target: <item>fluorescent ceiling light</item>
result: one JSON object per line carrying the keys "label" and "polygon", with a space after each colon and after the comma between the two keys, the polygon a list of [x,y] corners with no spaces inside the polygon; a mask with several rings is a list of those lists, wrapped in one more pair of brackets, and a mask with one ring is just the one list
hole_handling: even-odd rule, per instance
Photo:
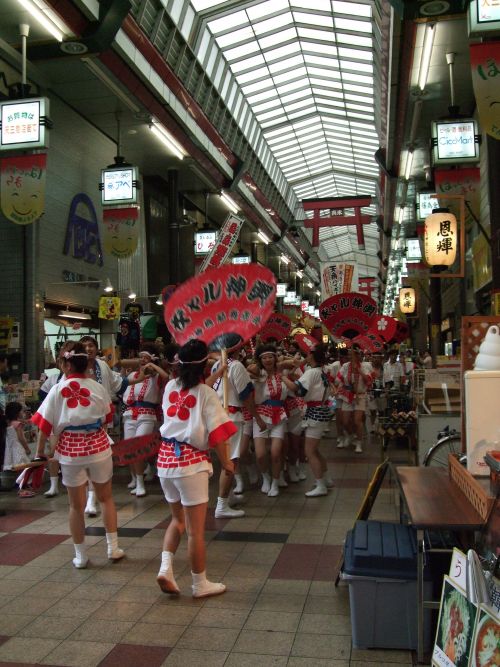
{"label": "fluorescent ceiling light", "polygon": [[310,281],[309,283],[308,281],[307,285],[311,290],[313,287],[313,285]]}
{"label": "fluorescent ceiling light", "polygon": [[125,91],[120,88],[98,65],[93,58],[87,57],[82,57],[81,60],[106,86],[109,90],[115,94],[129,109],[135,113],[140,113],[140,107],[133,102]]}
{"label": "fluorescent ceiling light", "polygon": [[160,124],[153,122],[150,126],[150,128],[153,133],[168,149],[172,153],[180,160],[181,160],[186,156],[186,152],[169,131]]}
{"label": "fluorescent ceiling light", "polygon": [[91,314],[81,312],[65,310],[60,310],[62,311],[58,311],[57,316],[68,319],[73,319],[88,320],[92,319]]}
{"label": "fluorescent ceiling light", "polygon": [[232,198],[222,191],[219,196],[221,200],[232,213],[236,214],[239,212],[239,208]]}
{"label": "fluorescent ceiling light", "polygon": [[435,33],[436,28],[434,24],[428,24],[425,29],[424,39],[419,71],[418,82],[418,87],[423,91],[426,86],[429,70]]}
{"label": "fluorescent ceiling light", "polygon": [[399,208],[397,220],[400,225],[402,224],[404,217],[404,208],[403,206],[399,207]]}
{"label": "fluorescent ceiling light", "polygon": [[163,305],[163,302],[161,294],[157,297],[157,298],[155,302],[156,305]]}
{"label": "fluorescent ceiling light", "polygon": [[264,232],[260,231],[258,231],[257,235],[266,245],[270,243],[270,240]]}
{"label": "fluorescent ceiling light", "polygon": [[34,18],[59,42],[63,42],[65,36],[60,27],[51,16],[52,13],[49,8],[45,3],[41,4],[38,0],[18,0],[19,2],[31,15]]}
{"label": "fluorescent ceiling light", "polygon": [[128,295],[128,298],[132,300],[136,299],[137,296],[136,293],[132,290],[131,289]]}
{"label": "fluorescent ceiling light", "polygon": [[108,293],[114,291],[114,288],[109,278],[107,278],[106,281],[105,288],[104,286],[104,291]]}
{"label": "fluorescent ceiling light", "polygon": [[404,165],[403,178],[408,181],[411,175],[413,163],[413,149],[409,149],[406,154],[406,157]]}
{"label": "fluorescent ceiling light", "polygon": [[300,278],[303,278],[303,272],[301,270],[297,270],[296,272],[296,276]]}
{"label": "fluorescent ceiling light", "polygon": [[318,290],[316,290],[316,294],[318,297],[321,296],[321,292]]}
{"label": "fluorescent ceiling light", "polygon": [[290,259],[283,254],[280,256],[280,260],[284,263],[288,265],[290,263]]}

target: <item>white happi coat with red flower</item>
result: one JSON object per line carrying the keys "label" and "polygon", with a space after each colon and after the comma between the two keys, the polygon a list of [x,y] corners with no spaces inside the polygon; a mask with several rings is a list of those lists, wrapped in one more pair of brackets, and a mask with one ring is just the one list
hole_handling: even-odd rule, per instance
{"label": "white happi coat with red flower", "polygon": [[160,429],[162,442],[157,462],[158,477],[178,477],[190,475],[203,471],[213,472],[209,452],[209,448],[229,439],[237,430],[222,407],[215,391],[203,383],[184,391],[179,380],[173,378],[165,387],[162,406],[164,422]]}
{"label": "white happi coat with red flower", "polygon": [[111,456],[110,441],[104,429],[99,426],[112,421],[113,408],[109,394],[103,386],[82,374],[72,374],[63,379],[51,389],[31,420],[48,437],[52,433],[58,437],[55,454],[61,463],[76,464],[92,463]]}
{"label": "white happi coat with red flower", "polygon": [[[139,421],[156,421],[157,415],[156,408],[161,402],[162,398],[161,394],[162,384],[162,378],[158,375],[154,376],[148,376],[140,383],[128,385],[123,396],[123,402],[127,406],[122,417]],[[128,379],[136,379],[141,371],[136,371],[128,376]]]}

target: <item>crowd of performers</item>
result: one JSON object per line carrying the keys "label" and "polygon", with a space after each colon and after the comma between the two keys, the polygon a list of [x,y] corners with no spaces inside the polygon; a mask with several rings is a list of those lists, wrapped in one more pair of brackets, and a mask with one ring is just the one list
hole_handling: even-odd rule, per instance
{"label": "crowd of performers", "polygon": [[[195,339],[181,347],[169,346],[159,356],[153,345],[144,345],[138,359],[123,361],[120,373],[98,358],[98,341],[86,335],[79,342],[66,342],[59,352],[59,375],[51,376],[42,388],[42,403],[31,420],[39,429],[37,457],[49,457],[50,487],[45,494],[50,497],[59,494],[58,469],[68,493],[70,530],[75,550],[74,567],[84,568],[89,564],[85,544],[85,515],[96,515],[98,500],[105,528],[108,559],[119,560],[125,555],[118,545],[117,515],[112,493],[112,442],[107,429],[113,418],[113,402],[121,398],[123,437],[128,439],[160,432],[161,446],[155,462],[136,462],[131,468],[130,492],[137,497],[146,495],[145,481],[155,468],[172,515],[164,539],[158,583],[162,591],[176,596],[180,592],[174,577],[173,560],[184,531],[187,535],[194,598],[223,593],[224,584],[210,582],[206,577],[204,528],[209,499],[208,484],[213,472],[211,450],[215,452],[221,465],[215,518],[243,518],[245,511],[235,506],[241,504],[246,483],[260,485],[261,491],[272,499],[291,483],[306,481],[308,465],[315,481],[313,488],[304,492],[307,498],[326,496],[334,481],[318,445],[336,414],[337,448],[354,447],[355,453],[362,453],[366,437],[368,413],[376,414],[376,388],[405,384],[410,370],[405,360],[370,358],[357,347],[335,350],[321,343],[310,344],[303,350],[292,340],[258,345],[256,349],[242,347],[228,351],[227,361],[222,361],[220,353],[210,353],[204,343]],[[222,404],[226,391],[227,407]]]}

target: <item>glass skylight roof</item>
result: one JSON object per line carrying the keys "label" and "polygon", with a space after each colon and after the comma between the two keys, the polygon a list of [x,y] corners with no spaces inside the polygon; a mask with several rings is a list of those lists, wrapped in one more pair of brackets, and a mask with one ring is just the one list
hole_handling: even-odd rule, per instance
{"label": "glass skylight roof", "polygon": [[[207,70],[215,51],[224,59],[245,100],[231,110],[248,138],[252,138],[264,165],[271,154],[297,199],[317,197],[337,197],[359,195],[375,195],[379,171],[373,156],[379,144],[374,119],[374,47],[371,0],[272,0],[239,2],[208,0],[191,0],[201,26],[201,31],[196,40],[196,55],[211,77],[216,73]],[[330,258],[334,259],[349,253],[358,257],[359,253],[354,227],[321,228],[320,242]],[[375,224],[364,226],[367,253],[370,239],[370,254],[374,255],[378,249],[378,231]],[[226,102],[236,99],[233,82],[220,91]],[[365,266],[368,275],[376,276],[376,264],[368,257]],[[362,212],[376,215],[373,206]]]}

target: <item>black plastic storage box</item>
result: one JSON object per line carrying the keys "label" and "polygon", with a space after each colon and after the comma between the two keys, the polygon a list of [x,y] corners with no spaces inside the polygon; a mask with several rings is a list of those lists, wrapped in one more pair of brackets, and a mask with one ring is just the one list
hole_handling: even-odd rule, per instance
{"label": "black plastic storage box", "polygon": [[[415,532],[411,527],[394,523],[371,521],[357,521],[353,530],[347,532],[342,579],[348,582],[349,590],[353,647],[360,648],[417,649],[417,545]],[[427,612],[424,616],[424,644],[427,649],[430,645],[430,618]],[[432,582],[424,581],[424,597],[428,600],[432,593]]]}

